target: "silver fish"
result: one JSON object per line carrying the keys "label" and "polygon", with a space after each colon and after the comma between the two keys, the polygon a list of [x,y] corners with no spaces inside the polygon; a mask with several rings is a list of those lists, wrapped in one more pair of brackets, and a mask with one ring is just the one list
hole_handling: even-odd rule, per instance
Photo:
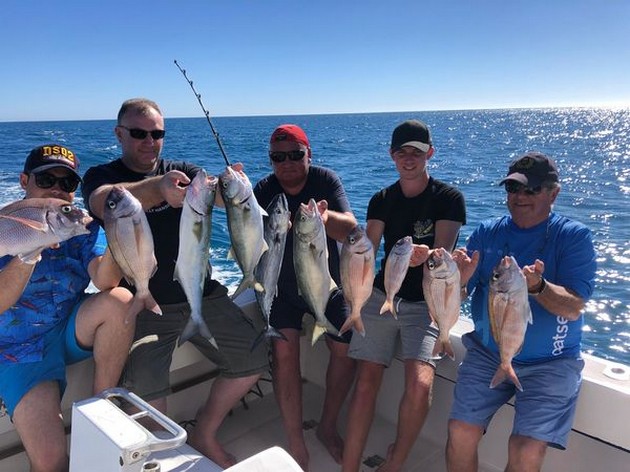
{"label": "silver fish", "polygon": [[302,203],[295,216],[293,229],[294,233],[294,264],[299,294],[303,298],[316,319],[312,340],[313,345],[322,334],[333,328],[325,317],[325,311],[331,291],[337,287],[329,272],[327,239],[324,224],[314,199],[310,199],[308,206]]}
{"label": "silver fish", "polygon": [[48,247],[66,240],[78,235],[89,234],[89,230],[85,228],[93,219],[83,211],[65,200],[53,198],[28,198],[11,203],[0,209],[0,256],[9,255],[18,255],[25,256],[42,248]]}
{"label": "silver fish", "polygon": [[371,295],[375,273],[375,257],[372,243],[361,226],[356,226],[345,239],[342,246],[340,257],[340,274],[343,294],[351,310],[350,316],[346,319],[339,332],[344,333],[353,327],[356,331],[365,337],[365,329],[361,317],[361,310]]}
{"label": "silver fish", "polygon": [[397,241],[388,256],[385,264],[384,285],[386,293],[386,299],[380,310],[380,315],[390,311],[395,318],[397,318],[396,307],[395,309],[394,298],[400,289],[408,270],[413,248],[411,236],[405,236]]}
{"label": "silver fish", "polygon": [[489,297],[488,304],[490,321],[493,337],[499,347],[501,362],[489,386],[493,388],[505,380],[510,379],[520,391],[524,391],[511,364],[512,359],[521,351],[528,323],[533,324],[533,318],[529,303],[526,279],[513,256],[505,256],[494,269],[489,285]]}
{"label": "silver fish", "polygon": [[258,291],[264,291],[263,286],[255,279],[254,271],[262,255],[268,248],[267,244],[264,239],[264,230],[263,215],[267,214],[265,210],[261,208],[256,199],[249,179],[242,174],[235,172],[229,165],[219,178],[219,184],[227,215],[227,220],[231,244],[230,256],[234,258],[242,272],[243,278],[231,298],[235,298],[244,290],[251,287]]}
{"label": "silver fish", "polygon": [[104,227],[109,247],[115,260],[121,269],[127,282],[135,287],[136,291],[132,305],[129,311],[130,316],[135,315],[145,308],[158,314],[162,314],[161,309],[148,289],[149,281],[157,269],[157,263],[154,253],[153,237],[145,214],[139,201],[127,190],[121,186],[114,186],[106,197],[103,215]]}
{"label": "silver fish", "polygon": [[460,275],[457,265],[453,260],[451,255],[445,248],[436,248],[431,253],[424,265],[422,286],[425,300],[428,306],[430,316],[439,329],[439,336],[434,347],[433,356],[444,353],[454,360],[454,354],[449,335],[452,328],[457,322],[459,317],[461,300],[460,287]]}
{"label": "silver fish", "polygon": [[217,348],[216,342],[201,314],[203,291],[206,279],[213,272],[209,260],[209,254],[211,238],[212,214],[218,182],[218,177],[208,177],[206,171],[202,169],[196,175],[186,190],[179,227],[179,248],[173,278],[180,283],[189,303],[191,311],[190,318],[179,338],[178,345],[182,344],[198,333],[207,339]]}
{"label": "silver fish", "polygon": [[262,256],[255,270],[255,278],[262,284],[264,291],[255,291],[256,298],[259,305],[265,321],[265,330],[254,343],[254,347],[261,341],[263,336],[287,339],[284,335],[268,324],[273,301],[277,294],[277,283],[283,260],[287,235],[290,224],[290,213],[285,193],[280,193],[274,196],[266,211],[269,215],[266,220],[264,228],[264,238],[269,248]]}

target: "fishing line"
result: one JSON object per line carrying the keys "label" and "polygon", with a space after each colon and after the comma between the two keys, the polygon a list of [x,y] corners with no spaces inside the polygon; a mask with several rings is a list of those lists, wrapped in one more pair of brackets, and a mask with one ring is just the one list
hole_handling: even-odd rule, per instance
{"label": "fishing line", "polygon": [[175,64],[189,84],[197,99],[203,111],[214,136],[216,140],[221,153],[225,161],[227,166],[231,165],[224,149],[219,135],[216,131],[214,127],[210,118],[210,113],[205,107],[201,99],[201,94],[197,92],[193,84],[193,81],[189,79],[186,73],[186,70],[181,67],[175,59],[174,61]]}

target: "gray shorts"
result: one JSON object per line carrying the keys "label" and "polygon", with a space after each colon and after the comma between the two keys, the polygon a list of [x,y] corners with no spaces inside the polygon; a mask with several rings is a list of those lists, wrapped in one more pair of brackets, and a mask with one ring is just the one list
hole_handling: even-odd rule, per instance
{"label": "gray shorts", "polygon": [[[227,289],[220,285],[212,293],[203,299],[202,314],[218,345],[218,350],[201,336],[194,336],[190,340],[198,350],[219,368],[223,377],[232,378],[244,377],[269,371],[268,344],[260,341],[252,352],[251,348],[263,327],[262,317],[249,318],[227,295]],[[148,401],[165,396],[171,393],[169,378],[170,365],[177,340],[189,318],[190,310],[188,303],[161,305],[163,316],[147,311],[139,313],[136,323],[135,341],[154,334],[158,336],[158,341],[141,344],[132,350],[123,373],[121,385]]]}
{"label": "gray shorts", "polygon": [[389,312],[380,315],[380,310],[386,298],[384,293],[377,288],[373,288],[371,296],[361,311],[366,333],[365,337],[355,333],[352,337],[348,354],[351,358],[369,361],[389,366],[399,349],[403,359],[413,359],[425,362],[435,367],[437,359],[433,358],[432,352],[438,336],[439,330],[431,322],[426,302],[409,302],[399,298],[395,298],[398,320]]}

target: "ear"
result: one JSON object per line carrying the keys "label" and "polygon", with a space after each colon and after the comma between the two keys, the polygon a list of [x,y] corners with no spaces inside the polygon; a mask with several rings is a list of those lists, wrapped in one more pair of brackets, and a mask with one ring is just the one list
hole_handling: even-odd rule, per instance
{"label": "ear", "polygon": [[427,153],[426,159],[428,160],[432,158],[434,153],[434,148],[435,147],[431,146]]}
{"label": "ear", "polygon": [[28,182],[29,177],[27,174],[23,173],[21,173],[20,176],[20,185],[22,189],[26,189]]}
{"label": "ear", "polygon": [[122,130],[117,125],[114,129],[114,132],[118,140],[118,141],[122,143]]}

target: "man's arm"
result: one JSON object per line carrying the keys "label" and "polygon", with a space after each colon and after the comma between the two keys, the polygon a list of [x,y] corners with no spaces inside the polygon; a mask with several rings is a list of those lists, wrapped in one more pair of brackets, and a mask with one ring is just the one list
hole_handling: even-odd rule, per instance
{"label": "man's arm", "polygon": [[326,200],[321,200],[317,205],[323,220],[326,230],[328,236],[342,243],[348,235],[357,224],[357,220],[352,212],[337,212],[328,209],[328,204]]}
{"label": "man's arm", "polygon": [[20,298],[32,275],[35,265],[23,262],[16,255],[0,272],[0,286],[3,288],[0,291],[0,313],[2,313],[14,305]]}
{"label": "man's arm", "polygon": [[[136,197],[141,202],[142,206],[145,211],[158,205],[165,201],[170,205],[174,207],[181,207],[186,193],[186,186],[191,182],[186,174],[180,171],[173,170],[161,176],[151,177],[138,182],[122,183],[114,184],[124,187]],[[89,207],[91,212],[97,217],[102,220],[105,201],[113,185],[107,184],[99,187],[91,193],[89,200]]]}
{"label": "man's arm", "polygon": [[102,291],[103,290],[107,290],[118,286],[123,276],[121,269],[115,261],[109,248],[109,246],[105,253],[101,256],[93,258],[88,265],[88,272],[95,287]]}

